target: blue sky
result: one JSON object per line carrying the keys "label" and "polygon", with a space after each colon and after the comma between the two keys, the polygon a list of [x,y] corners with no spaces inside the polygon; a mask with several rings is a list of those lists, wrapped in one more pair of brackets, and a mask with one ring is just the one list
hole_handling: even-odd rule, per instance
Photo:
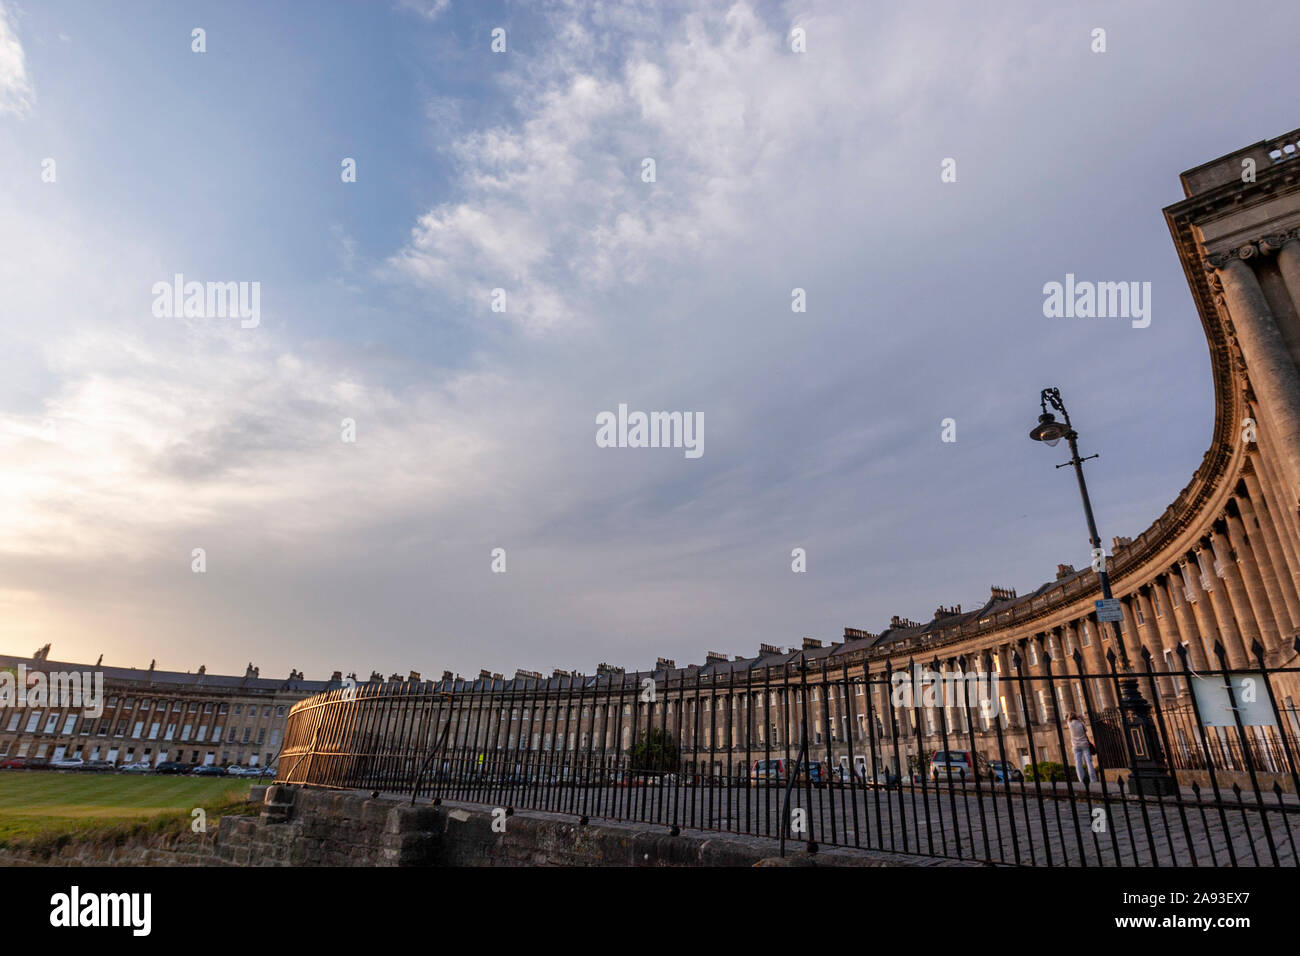
{"label": "blue sky", "polygon": [[[1178,172],[1296,126],[1288,76],[1244,89],[1236,79],[1291,60],[1300,10],[1279,2],[1264,16],[1224,19],[1210,3],[1097,4],[1074,10],[1039,4],[704,4],[542,3],[100,4],[3,2],[0,73],[0,647],[17,653],[53,640],[56,656],[186,669],[330,672],[635,666],[839,635],[845,625],[879,631],[894,613],[923,621],[940,604],[978,605],[993,584],[1029,590],[1089,553],[1074,489],[1060,454],[1029,443],[1040,387],[1059,385],[1083,434],[1102,536],[1140,534],[1189,480],[1209,442],[1214,407],[1205,341],[1160,210],[1181,197]],[[703,413],[706,453],[595,447],[595,416],[619,405]],[[1152,283],[1152,322],[1044,318],[1042,286],[1065,277]],[[262,322],[154,317],[151,286],[179,272],[191,280],[260,282]],[[808,573],[790,572],[794,547],[807,549]],[[357,160],[357,183],[340,182],[342,158]],[[957,182],[939,181],[943,158],[957,159]],[[807,53],[790,51],[792,27],[806,30]],[[794,287],[806,289],[808,312],[790,312]],[[1090,51],[1093,28],[1107,29],[1107,52]],[[491,289],[507,290],[506,313],[490,310]],[[507,52],[489,50],[493,28],[506,29]],[[957,420],[957,442],[939,441],[945,417]],[[340,441],[341,419],[357,422],[356,443]],[[191,52],[192,28],[206,30],[206,53]],[[506,574],[489,569],[496,547],[507,550]],[[193,548],[205,548],[207,572],[191,571]],[[43,159],[57,161],[57,181],[41,182]],[[640,179],[643,158],[656,159],[656,182]]]}

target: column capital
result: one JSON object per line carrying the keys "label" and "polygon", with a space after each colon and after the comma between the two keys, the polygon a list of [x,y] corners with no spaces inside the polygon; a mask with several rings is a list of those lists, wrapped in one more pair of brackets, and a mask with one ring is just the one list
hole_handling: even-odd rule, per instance
{"label": "column capital", "polygon": [[1216,272],[1224,268],[1234,261],[1247,261],[1260,256],[1267,256],[1275,253],[1288,243],[1300,239],[1300,226],[1281,233],[1272,233],[1256,237],[1233,248],[1207,255],[1202,262],[1208,272]]}

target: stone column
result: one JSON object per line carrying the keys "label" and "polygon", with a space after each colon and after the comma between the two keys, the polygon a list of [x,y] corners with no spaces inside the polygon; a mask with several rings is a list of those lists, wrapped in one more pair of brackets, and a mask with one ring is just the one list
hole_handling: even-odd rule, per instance
{"label": "stone column", "polygon": [[1285,239],[1281,248],[1277,254],[1277,260],[1280,272],[1292,301],[1298,313],[1300,313],[1300,237],[1292,236]]}
{"label": "stone column", "polygon": [[1157,576],[1152,585],[1153,601],[1158,600],[1164,613],[1157,620],[1157,626],[1161,633],[1163,646],[1170,650],[1163,664],[1165,668],[1180,678],[1173,681],[1176,696],[1181,695],[1186,689],[1181,677],[1182,671],[1182,659],[1178,650],[1183,641],[1191,642],[1199,640],[1195,632],[1184,632],[1185,621],[1189,616],[1179,614],[1186,611],[1186,604],[1180,592],[1177,607],[1175,607],[1173,589],[1182,587],[1180,582],[1175,581],[1171,571]]}
{"label": "stone column", "polygon": [[1239,507],[1230,506],[1226,519],[1226,529],[1230,546],[1236,557],[1237,567],[1259,629],[1259,638],[1267,653],[1275,651],[1280,643],[1280,630],[1278,620],[1286,617],[1286,607],[1270,572],[1266,577],[1267,557],[1261,534],[1257,531],[1253,537],[1248,534],[1242,520]]}
{"label": "stone column", "polygon": [[1037,688],[1034,678],[1035,667],[1030,663],[1029,643],[1037,639],[1037,635],[1032,635],[1028,638],[1021,638],[1014,649],[1015,655],[1019,657],[1020,668],[1012,667],[1012,672],[1022,678],[1017,683],[1019,698],[1019,718],[1024,725],[1024,733],[1027,747],[1033,752],[1033,729],[1038,726],[1039,716],[1035,692]]}
{"label": "stone column", "polygon": [[[1282,463],[1287,480],[1285,507],[1295,510],[1300,492],[1300,376],[1251,266],[1244,258],[1214,258],[1229,313],[1248,371],[1253,390],[1260,400],[1261,410],[1272,427],[1276,455]],[[1258,251],[1248,243],[1237,252],[1237,256],[1253,257]],[[1294,253],[1289,253],[1288,262],[1293,262]]]}
{"label": "stone column", "polygon": [[[1100,625],[1090,618],[1086,618],[1072,622],[1081,648],[1087,662],[1087,669],[1098,676],[1094,682],[1095,703],[1100,708],[1105,709],[1117,706],[1117,698],[1115,694],[1113,680],[1110,675],[1110,664],[1106,656],[1106,643],[1103,638]],[[1084,648],[1083,639],[1086,632],[1090,643]]]}
{"label": "stone column", "polygon": [[999,713],[1003,714],[1001,699],[1006,699],[1004,731],[1019,727],[1021,723],[1017,715],[1019,704],[1017,693],[1017,683],[1014,679],[1010,661],[1010,645],[1003,643],[993,649],[993,655],[996,661],[996,670],[999,681]]}
{"label": "stone column", "polygon": [[1255,468],[1243,472],[1243,479],[1257,517],[1270,533],[1270,542],[1276,546],[1275,569],[1280,578],[1289,582],[1291,591],[1300,599],[1300,555],[1297,551],[1297,534],[1292,527],[1280,497],[1275,494],[1268,466],[1262,454],[1256,453],[1248,460]]}
{"label": "stone column", "polygon": [[[1229,599],[1226,583],[1216,584],[1218,577],[1213,566],[1215,558],[1208,538],[1203,538],[1195,550],[1197,558],[1195,565],[1198,572],[1197,584],[1202,590],[1202,600],[1197,604],[1209,604],[1211,615],[1216,622],[1220,641],[1224,648],[1228,667],[1236,669],[1242,665],[1243,651],[1235,614]],[[1220,666],[1211,644],[1207,649],[1211,668]],[[1203,575],[1208,585],[1202,583],[1199,575]]]}
{"label": "stone column", "polygon": [[[1052,682],[1048,689],[1050,695],[1054,697],[1054,701],[1049,701],[1048,714],[1053,721],[1058,708],[1062,718],[1075,709],[1071,687],[1073,681],[1069,678],[1073,668],[1072,662],[1068,660],[1064,643],[1064,636],[1061,627],[1055,627],[1044,633],[1043,646],[1051,658],[1051,668]],[[1045,656],[1042,661],[1046,675],[1048,662]]]}
{"label": "stone column", "polygon": [[[1265,497],[1290,563],[1296,574],[1296,586],[1300,591],[1300,515],[1295,508],[1289,506],[1280,464],[1275,454],[1260,452],[1253,459]],[[1271,449],[1274,443],[1266,422],[1260,422],[1259,439]]]}
{"label": "stone column", "polygon": [[1142,657],[1142,652],[1144,648],[1136,618],[1134,595],[1130,594],[1121,597],[1120,602],[1123,619],[1123,626],[1121,630],[1121,636],[1134,673],[1139,675],[1143,674],[1145,669]]}
{"label": "stone column", "polygon": [[[1050,730],[1053,719],[1052,686],[1047,680],[1046,657],[1048,650],[1048,632],[1038,632],[1031,639],[1037,646],[1037,654],[1038,664],[1029,666],[1029,672],[1037,678],[1031,688],[1027,688],[1029,708],[1035,722],[1034,732],[1028,734],[1033,752],[1036,756],[1040,745],[1049,744],[1056,737]],[[1041,692],[1043,705],[1040,707],[1039,696]]]}
{"label": "stone column", "polygon": [[[1226,524],[1221,518],[1212,528],[1211,543],[1218,574],[1224,582],[1229,604],[1238,635],[1239,644],[1237,657],[1233,666],[1247,667],[1251,659],[1250,649],[1256,641],[1262,641],[1262,626],[1254,612],[1254,606],[1245,584],[1241,552],[1234,554],[1226,533]],[[1229,659],[1234,660],[1230,647]]]}
{"label": "stone column", "polygon": [[[1089,673],[1093,671],[1094,665],[1088,652],[1091,649],[1083,647],[1081,634],[1073,622],[1067,622],[1059,628],[1066,651],[1062,664],[1062,671],[1070,676],[1073,684],[1082,680],[1077,677],[1077,672]],[[1095,683],[1085,678],[1082,682],[1086,685],[1088,700],[1094,709],[1100,708],[1101,703]],[[1079,653],[1082,663],[1076,667],[1074,660],[1074,651]]]}
{"label": "stone column", "polygon": [[1193,631],[1200,637],[1189,642],[1189,661],[1192,668],[1199,671],[1207,668],[1212,657],[1212,647],[1220,638],[1219,628],[1209,596],[1201,589],[1199,564],[1188,556],[1179,561],[1179,573],[1184,585],[1184,607],[1194,622]]}
{"label": "stone column", "polygon": [[[1168,669],[1168,661],[1163,651],[1175,645],[1166,642],[1166,637],[1161,624],[1161,618],[1156,615],[1152,592],[1154,585],[1149,584],[1141,586],[1135,593],[1135,602],[1146,622],[1138,627],[1143,629],[1146,639],[1143,643],[1149,648],[1153,658],[1152,669],[1161,674]],[[1175,693],[1173,683],[1168,676],[1157,676],[1156,681],[1162,699],[1172,697]]]}
{"label": "stone column", "polygon": [[1278,625],[1285,637],[1300,627],[1300,596],[1297,592],[1277,535],[1277,530],[1271,516],[1264,507],[1257,508],[1255,502],[1263,500],[1257,497],[1260,490],[1256,476],[1252,473],[1243,476],[1248,495],[1236,499],[1242,522],[1249,539],[1255,543],[1255,557],[1260,566],[1266,587],[1271,587],[1270,600],[1275,591],[1282,603],[1273,605]]}

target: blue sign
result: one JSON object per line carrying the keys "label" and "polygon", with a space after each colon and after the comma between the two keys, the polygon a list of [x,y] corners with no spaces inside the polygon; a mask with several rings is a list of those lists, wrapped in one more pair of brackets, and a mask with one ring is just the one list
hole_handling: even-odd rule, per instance
{"label": "blue sign", "polygon": [[1110,599],[1097,600],[1095,604],[1097,621],[1101,622],[1122,622],[1122,614],[1120,600],[1112,598]]}

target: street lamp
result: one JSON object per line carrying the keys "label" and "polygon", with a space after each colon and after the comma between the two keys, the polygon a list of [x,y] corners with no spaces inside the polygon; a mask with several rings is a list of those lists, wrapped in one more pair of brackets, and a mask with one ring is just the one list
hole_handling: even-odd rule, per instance
{"label": "street lamp", "polygon": [[[1129,742],[1134,761],[1130,769],[1130,786],[1135,793],[1176,794],[1177,786],[1167,768],[1158,732],[1151,715],[1151,705],[1143,696],[1122,638],[1119,622],[1111,619],[1120,665],[1120,708],[1125,739]],[[1042,389],[1040,397],[1041,413],[1037,424],[1030,432],[1030,438],[1054,448],[1063,437],[1067,441],[1072,458],[1056,468],[1072,465],[1075,471],[1087,522],[1095,567],[1103,597],[1108,604],[1113,598],[1101,544],[1081,464],[1097,455],[1080,458],[1077,442],[1078,434],[1074,429],[1057,388]],[[1063,417],[1063,422],[1058,422],[1054,413],[1048,410],[1048,404]]]}

